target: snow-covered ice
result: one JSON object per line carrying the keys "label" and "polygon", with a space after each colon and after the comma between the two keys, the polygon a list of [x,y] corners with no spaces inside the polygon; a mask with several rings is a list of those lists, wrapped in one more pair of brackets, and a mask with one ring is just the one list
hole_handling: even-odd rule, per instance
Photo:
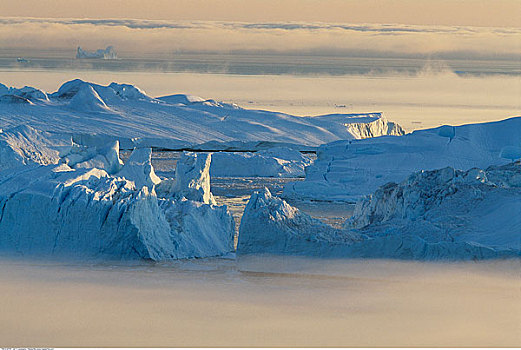
{"label": "snow-covered ice", "polygon": [[[79,152],[70,151],[66,158],[58,159],[58,154],[52,162],[34,161],[28,165],[7,168],[0,173],[0,250],[7,254],[23,255],[64,256],[75,258],[142,259],[163,260],[224,255],[233,250],[235,229],[233,219],[226,206],[214,206],[209,189],[209,157],[191,164],[196,166],[204,164],[195,171],[181,167],[179,174],[180,181],[173,187],[180,193],[171,193],[169,188],[158,196],[155,191],[155,185],[159,181],[150,163],[150,150],[135,150],[126,164],[119,170],[120,162],[116,143],[101,148],[82,146]],[[104,165],[113,175],[95,165]],[[77,161],[86,157],[90,159],[77,163]],[[57,163],[61,164],[41,165],[41,163]],[[73,161],[74,155],[79,157]]]}
{"label": "snow-covered ice", "polygon": [[221,177],[305,177],[305,167],[309,166],[312,162],[311,158],[302,155],[299,151],[284,147],[276,147],[254,152],[245,152],[241,153],[237,152],[215,152],[212,156],[212,162],[210,172],[212,176]]}
{"label": "snow-covered ice", "polygon": [[336,229],[311,218],[280,199],[273,196],[266,190],[253,194],[242,218],[239,236],[238,254],[287,254],[326,257],[365,258],[389,258],[431,260],[463,260],[521,256],[521,162],[500,166],[492,166],[484,170],[475,168],[465,172],[449,167],[432,171],[421,171],[413,174],[400,184],[390,183],[381,187],[372,195],[358,202],[353,217],[346,222],[344,229]]}
{"label": "snow-covered ice", "polygon": [[304,213],[297,208],[291,206],[283,200],[272,195],[267,188],[253,193],[250,198],[241,221],[237,251],[238,254],[260,253],[265,254],[289,254],[306,255],[310,254],[317,255],[325,255],[325,249],[333,254],[336,248],[345,246],[360,239],[359,235],[350,233],[344,230],[336,229],[317,220]]}
{"label": "snow-covered ice", "polygon": [[432,129],[420,130],[401,136],[385,136],[360,140],[351,140],[337,141],[321,146],[317,153],[317,159],[306,171],[306,181],[288,184],[284,191],[284,198],[290,198],[341,201],[355,201],[362,196],[373,192],[380,186],[390,182],[400,182],[412,172],[420,170],[431,170],[450,166],[464,171],[473,167],[485,168],[491,165],[505,164],[521,155],[518,149],[521,145],[521,117],[514,117],[503,121],[457,126],[444,126]]}
{"label": "snow-covered ice", "polygon": [[[140,89],[132,85],[112,83],[104,86],[76,79],[65,83],[55,93],[42,95],[35,89],[24,95],[13,95],[10,88],[0,86],[0,128],[7,128],[25,124],[40,130],[73,134],[99,134],[119,141],[122,147],[128,149],[150,147],[177,149],[204,149],[209,150],[238,148],[242,150],[256,150],[288,145],[299,150],[313,149],[321,144],[338,140],[403,134],[401,127],[384,119],[381,113],[324,115],[313,117],[300,117],[274,112],[244,109],[235,105],[180,94],[156,98],[149,97]],[[12,103],[17,101],[25,103]]]}
{"label": "snow-covered ice", "polygon": [[20,126],[0,131],[0,171],[21,166],[38,164],[43,165],[52,164],[56,164],[60,161],[61,153],[67,153],[73,144],[70,136],[42,132],[29,126]]}

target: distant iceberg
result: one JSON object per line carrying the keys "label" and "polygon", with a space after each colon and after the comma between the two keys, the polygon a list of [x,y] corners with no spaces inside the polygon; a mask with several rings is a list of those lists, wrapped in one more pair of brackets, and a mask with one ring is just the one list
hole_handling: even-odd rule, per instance
{"label": "distant iceberg", "polygon": [[115,50],[113,46],[109,46],[105,49],[99,49],[94,52],[89,52],[84,50],[80,47],[77,48],[77,52],[76,57],[78,59],[117,59],[117,55]]}

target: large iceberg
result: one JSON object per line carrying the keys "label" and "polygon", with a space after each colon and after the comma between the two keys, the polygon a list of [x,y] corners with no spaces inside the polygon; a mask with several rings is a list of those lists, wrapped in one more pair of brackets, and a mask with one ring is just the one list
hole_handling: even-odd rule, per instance
{"label": "large iceberg", "polygon": [[[134,259],[164,260],[224,255],[233,250],[235,227],[233,218],[225,206],[217,206],[212,203],[208,185],[199,197],[188,195],[196,192],[201,193],[194,183],[201,184],[201,178],[208,179],[209,164],[196,159],[192,164],[203,172],[182,171],[174,186],[164,188],[159,196],[154,189],[161,184],[161,180],[156,176],[150,163],[150,150],[135,149],[128,162],[120,168],[120,160],[115,147],[109,145],[105,147],[88,147],[77,152],[69,150],[66,157],[56,160],[61,164],[40,165],[37,161],[30,164],[8,168],[0,172],[0,251],[6,254],[49,256],[64,256],[77,258]],[[84,162],[71,161],[76,154],[80,159],[87,158]],[[103,165],[108,171],[94,167],[99,164]],[[99,150],[98,154],[91,154],[92,150]],[[179,193],[171,193],[172,188]]]}
{"label": "large iceberg", "polygon": [[353,217],[346,222],[344,229],[335,229],[312,218],[278,198],[274,197],[266,190],[253,194],[242,217],[237,254],[286,254],[343,258],[388,258],[430,260],[463,260],[521,256],[521,166],[519,162],[501,166],[492,166],[484,170],[474,169],[464,172],[449,167],[432,171],[421,171],[413,174],[400,184],[390,183],[381,187],[373,194],[358,202]]}
{"label": "large iceberg", "polygon": [[212,163],[210,171],[212,177],[305,177],[305,167],[309,166],[312,162],[311,158],[305,156],[298,151],[285,147],[276,147],[256,152],[215,152],[212,156]]}
{"label": "large iceberg", "polygon": [[331,141],[388,135],[400,135],[404,133],[400,126],[386,120],[381,113],[347,114],[302,117],[268,111],[243,109],[234,104],[223,103],[185,95],[176,95],[153,98],[133,85],[112,83],[104,86],[76,79],[65,83],[55,93],[47,94],[40,90],[26,87],[23,93],[12,94],[13,88],[0,87],[0,128],[5,129],[23,124],[32,126],[40,130],[72,134],[99,134],[120,141],[121,146],[128,149],[150,147],[170,149],[231,150],[253,151],[280,146],[289,146],[298,150],[313,150],[318,146]]}
{"label": "large iceberg", "polygon": [[501,166],[492,166],[484,170],[476,168],[465,171],[456,170],[451,167],[430,171],[415,172],[399,184],[391,183],[381,187],[373,194],[358,202],[352,218],[346,223],[346,227],[356,229],[372,237],[414,235],[420,237],[429,243],[467,243],[487,247],[496,250],[510,250],[521,251],[521,189],[521,163],[517,162]]}
{"label": "large iceberg", "polygon": [[350,140],[338,141],[321,146],[317,153],[317,159],[314,164],[307,168],[305,181],[287,184],[283,196],[287,198],[340,201],[355,201],[362,196],[371,193],[381,186],[389,182],[398,182],[405,178],[412,172],[420,170],[431,170],[450,166],[463,171],[476,166],[482,168],[492,165],[501,165],[521,156],[521,151],[515,152],[521,145],[521,116],[497,122],[464,125],[455,127],[449,126],[417,131],[403,136],[385,136],[360,140]]}

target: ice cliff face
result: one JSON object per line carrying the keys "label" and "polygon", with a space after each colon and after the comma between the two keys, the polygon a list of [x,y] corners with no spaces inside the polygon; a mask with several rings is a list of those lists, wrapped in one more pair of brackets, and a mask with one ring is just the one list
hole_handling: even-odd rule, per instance
{"label": "ice cliff face", "polygon": [[[123,259],[147,259],[158,260],[216,256],[232,252],[235,229],[233,218],[225,206],[214,206],[209,188],[209,158],[192,162],[193,169],[182,168],[179,173],[179,184],[169,189],[161,195],[156,195],[155,186],[161,183],[150,163],[150,149],[136,149],[122,169],[117,151],[117,143],[106,147],[82,146],[69,147],[64,158],[59,158],[56,152],[54,161],[62,164],[42,165],[37,161],[0,171],[0,251],[5,254],[51,256],[63,256],[81,259],[86,258]],[[95,166],[102,166],[108,170],[99,169]]]}
{"label": "ice cliff face", "polygon": [[341,258],[389,258],[423,260],[461,260],[515,257],[521,256],[521,169],[520,162],[501,166],[492,166],[485,170],[475,169],[464,172],[449,168],[414,173],[400,184],[391,183],[384,186],[357,204],[353,217],[346,222],[344,229],[335,229],[309,217],[280,199],[273,197],[266,191],[253,194],[242,218],[239,236],[238,254],[286,254]]}
{"label": "ice cliff face", "polygon": [[421,130],[402,136],[385,136],[360,140],[337,141],[320,147],[317,153],[317,159],[306,171],[306,181],[288,184],[284,190],[284,197],[291,198],[322,200],[355,201],[362,196],[370,193],[386,183],[403,181],[413,171],[438,169],[448,166],[463,170],[476,167],[505,164],[517,157],[517,153],[508,151],[521,146],[521,116],[497,122],[465,125],[456,127],[448,126],[433,129]]}
{"label": "ice cliff face", "polygon": [[176,149],[201,149],[208,150],[240,148],[239,150],[254,151],[277,146],[290,146],[298,150],[314,149],[321,144],[342,139],[352,139],[404,133],[400,127],[386,120],[381,113],[327,115],[311,117],[301,117],[275,112],[243,109],[235,105],[187,95],[176,95],[154,98],[147,96],[145,92],[132,85],[114,83],[104,86],[76,79],[65,83],[55,93],[49,94],[35,88],[25,87],[23,92],[12,94],[13,88],[0,87],[0,128],[4,129],[23,124],[30,125],[40,130],[73,134],[103,134],[129,149],[148,147]]}
{"label": "ice cliff face", "polygon": [[305,177],[305,167],[309,166],[312,162],[310,158],[303,156],[299,151],[284,147],[275,147],[253,153],[251,152],[240,153],[218,152],[213,153],[210,172],[212,176],[221,177],[231,176],[234,177]]}

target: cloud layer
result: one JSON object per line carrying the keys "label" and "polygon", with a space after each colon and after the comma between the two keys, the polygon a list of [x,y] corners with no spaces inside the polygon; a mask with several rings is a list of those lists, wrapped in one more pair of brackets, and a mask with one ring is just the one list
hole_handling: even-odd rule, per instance
{"label": "cloud layer", "polygon": [[378,57],[401,56],[435,56],[445,58],[492,58],[521,59],[520,28],[500,28],[368,24],[345,24],[282,22],[259,23],[196,21],[177,21],[122,19],[46,19],[38,18],[0,18],[0,48],[5,51],[29,50],[42,53],[48,50],[74,50],[76,46],[92,49],[114,45],[122,56],[131,57],[135,55],[166,55],[181,51],[198,52],[266,52],[344,55],[366,55]]}

